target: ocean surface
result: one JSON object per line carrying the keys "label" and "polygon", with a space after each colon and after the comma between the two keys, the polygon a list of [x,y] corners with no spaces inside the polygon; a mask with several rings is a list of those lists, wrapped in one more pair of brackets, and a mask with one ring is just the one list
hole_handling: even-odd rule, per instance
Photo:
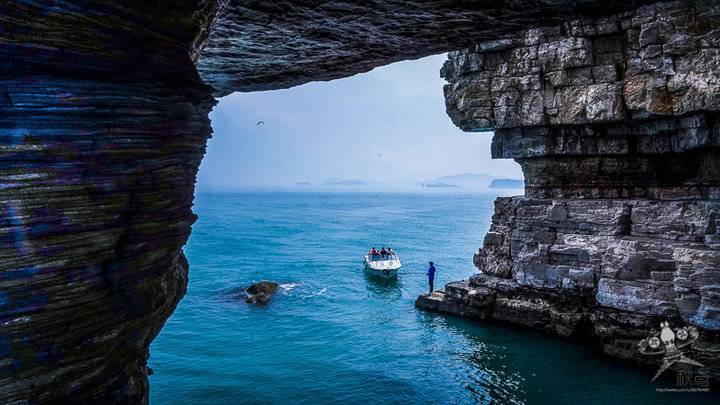
{"label": "ocean surface", "polygon": [[[655,392],[657,387],[674,387],[674,381],[650,382],[654,371],[604,357],[588,346],[520,328],[470,321],[417,311],[413,305],[416,296],[427,289],[425,273],[428,259],[437,265],[436,288],[474,274],[472,258],[489,227],[495,194],[431,190],[409,193],[349,192],[241,192],[229,194],[198,194],[194,211],[200,215],[185,250],[190,263],[189,291],[151,347],[150,400],[154,404],[319,403],[604,403],[672,403],[709,400],[696,394]],[[405,263],[396,282],[376,280],[363,273],[363,256],[370,247],[392,246]],[[236,296],[243,287],[264,279],[280,282],[282,288],[267,307],[251,307]]]}

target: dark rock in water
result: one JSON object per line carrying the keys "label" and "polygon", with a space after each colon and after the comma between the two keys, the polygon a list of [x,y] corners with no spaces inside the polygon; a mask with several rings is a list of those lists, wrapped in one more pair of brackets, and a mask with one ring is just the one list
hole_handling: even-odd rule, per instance
{"label": "dark rock in water", "polygon": [[272,294],[278,290],[276,289],[280,286],[278,284],[270,281],[261,281],[250,286],[246,288],[246,292],[252,295],[263,294]]}
{"label": "dark rock in water", "polygon": [[271,297],[277,290],[279,286],[278,284],[270,281],[262,281],[257,283],[253,284],[245,289],[247,296],[245,300],[247,303],[259,305],[266,305]]}

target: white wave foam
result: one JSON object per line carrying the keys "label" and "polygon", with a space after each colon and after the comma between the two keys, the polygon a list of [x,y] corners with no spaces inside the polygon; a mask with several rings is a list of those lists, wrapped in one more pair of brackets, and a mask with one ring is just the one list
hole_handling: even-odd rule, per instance
{"label": "white wave foam", "polygon": [[304,292],[300,294],[299,299],[302,301],[325,295],[327,288],[321,288],[321,289],[313,291],[304,291]]}
{"label": "white wave foam", "polygon": [[283,289],[285,293],[286,292],[289,292],[293,290],[295,288],[299,286],[301,286],[304,284],[301,282],[297,282],[299,283],[287,283],[279,284],[279,287]]}
{"label": "white wave foam", "polygon": [[309,297],[320,296],[324,294],[327,290],[326,288],[320,288],[322,289],[312,292],[311,291],[308,295]]}

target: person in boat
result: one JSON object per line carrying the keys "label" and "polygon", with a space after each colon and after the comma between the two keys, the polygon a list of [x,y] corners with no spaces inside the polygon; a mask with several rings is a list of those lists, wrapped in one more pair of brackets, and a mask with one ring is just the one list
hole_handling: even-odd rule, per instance
{"label": "person in boat", "polygon": [[387,249],[387,253],[386,253],[388,258],[394,258],[395,256],[394,250],[393,252],[391,248],[392,247],[388,247]]}
{"label": "person in boat", "polygon": [[434,289],[434,281],[436,270],[432,261],[429,262],[429,267],[427,272],[429,287],[429,294],[432,294]]}
{"label": "person in boat", "polygon": [[374,247],[370,250],[369,255],[371,259],[371,260],[375,260],[379,254],[375,247]]}
{"label": "person in boat", "polygon": [[388,255],[387,251],[384,246],[381,249],[380,254],[383,259]]}

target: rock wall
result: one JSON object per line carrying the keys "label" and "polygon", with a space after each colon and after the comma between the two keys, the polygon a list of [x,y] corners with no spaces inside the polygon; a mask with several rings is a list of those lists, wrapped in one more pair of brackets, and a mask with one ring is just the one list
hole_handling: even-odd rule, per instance
{"label": "rock wall", "polygon": [[481,272],[468,281],[448,284],[445,291],[418,298],[418,307],[525,325],[565,336],[580,335],[598,338],[605,353],[644,362],[653,360],[639,353],[636,344],[665,319],[676,326],[695,325],[702,335],[692,354],[720,378],[720,239],[717,222],[720,211],[720,120],[720,6],[716,4],[664,3],[604,18],[572,20],[557,26],[528,29],[515,38],[481,43],[471,48],[451,53],[441,73],[450,82],[445,88],[448,114],[459,127],[469,131],[494,129],[493,158],[515,158],[525,172],[525,197],[498,198],[490,230],[473,262]]}
{"label": "rock wall", "polygon": [[514,0],[510,1],[404,0],[277,0],[273,1],[219,0],[223,5],[208,40],[198,59],[198,69],[205,82],[213,86],[216,95],[221,96],[236,91],[251,91],[284,88],[315,80],[330,80],[368,71],[378,66],[401,60],[418,58],[462,48],[483,40],[511,37],[524,27],[545,23],[558,23],[579,15],[607,14],[620,10],[630,10],[653,0]]}
{"label": "rock wall", "polygon": [[201,24],[201,16],[212,11],[175,3],[174,14],[152,2],[138,2],[134,8],[119,6],[117,1],[93,1],[3,2],[0,6],[0,249],[0,403],[44,402],[135,403],[147,401],[148,347],[186,291],[188,264],[181,250],[196,216],[191,211],[195,176],[211,131],[208,113],[215,102],[210,89],[200,81],[188,52]]}

